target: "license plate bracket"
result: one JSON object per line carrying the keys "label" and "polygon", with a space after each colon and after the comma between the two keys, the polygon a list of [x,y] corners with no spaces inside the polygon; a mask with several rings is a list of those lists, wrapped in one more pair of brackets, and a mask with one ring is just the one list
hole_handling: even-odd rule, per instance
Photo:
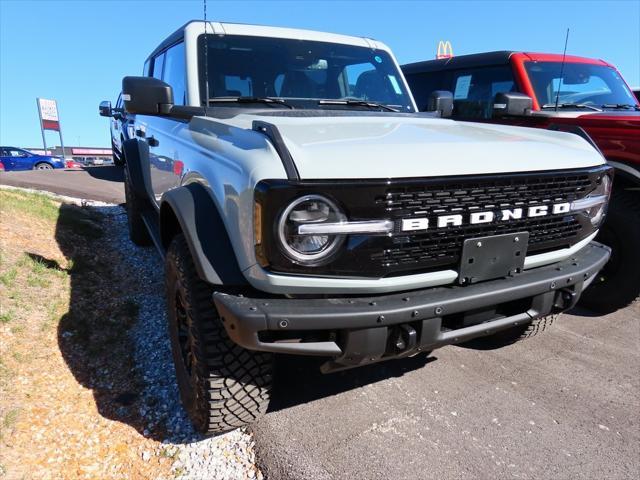
{"label": "license plate bracket", "polygon": [[472,284],[480,281],[516,275],[523,270],[528,244],[529,232],[518,232],[516,233],[466,239],[463,244],[458,280],[459,284]]}

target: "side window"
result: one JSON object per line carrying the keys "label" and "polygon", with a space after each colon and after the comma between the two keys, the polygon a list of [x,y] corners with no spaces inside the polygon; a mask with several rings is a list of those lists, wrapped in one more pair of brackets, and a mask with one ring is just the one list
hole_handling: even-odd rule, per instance
{"label": "side window", "polygon": [[10,149],[9,152],[9,156],[16,157],[24,157],[28,156],[26,152],[22,150],[16,149]]}
{"label": "side window", "polygon": [[184,42],[182,42],[173,46],[166,51],[164,57],[164,73],[162,79],[173,88],[174,104],[179,105],[185,105],[186,101],[185,76],[186,75]]}
{"label": "side window", "polygon": [[162,79],[162,75],[165,55],[164,52],[154,58],[153,62],[152,71],[152,75],[153,77],[161,80]]}
{"label": "side window", "polygon": [[509,92],[515,90],[515,82],[509,66],[497,66],[463,71],[455,71],[451,80],[454,98],[454,116],[465,118],[490,118],[492,114],[492,106],[495,95],[501,92]]}
{"label": "side window", "polygon": [[428,72],[426,73],[418,73],[406,75],[406,79],[413,94],[419,110],[424,111],[427,106],[429,97],[433,91],[440,90],[446,90],[450,91],[454,90],[444,81],[444,72]]}
{"label": "side window", "polygon": [[149,76],[150,70],[150,61],[149,59],[145,61],[143,68],[143,76]]}

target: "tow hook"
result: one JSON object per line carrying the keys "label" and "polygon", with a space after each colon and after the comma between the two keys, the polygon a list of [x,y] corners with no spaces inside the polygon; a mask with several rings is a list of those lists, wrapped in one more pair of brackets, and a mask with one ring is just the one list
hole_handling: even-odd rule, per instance
{"label": "tow hook", "polygon": [[578,300],[580,296],[572,289],[567,288],[565,289],[559,290],[554,303],[554,306],[560,309],[565,310],[574,307]]}
{"label": "tow hook", "polygon": [[417,331],[411,325],[407,324],[402,324],[397,331],[395,340],[394,344],[399,353],[404,351],[412,350],[416,347],[417,343]]}

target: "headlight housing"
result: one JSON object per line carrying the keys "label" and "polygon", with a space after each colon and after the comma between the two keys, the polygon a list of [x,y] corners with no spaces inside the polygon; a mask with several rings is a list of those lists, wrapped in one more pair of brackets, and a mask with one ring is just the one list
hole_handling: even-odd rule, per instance
{"label": "headlight housing", "polygon": [[346,221],[346,217],[336,204],[327,198],[319,195],[308,195],[298,198],[289,204],[280,217],[277,228],[278,239],[283,253],[295,263],[309,266],[320,265],[330,260],[344,242],[345,235],[339,234],[311,234],[305,233],[301,234],[300,227],[306,225],[336,224]]}
{"label": "headlight housing", "polygon": [[586,196],[571,203],[571,210],[576,211],[580,211],[590,219],[592,225],[597,228],[601,225],[605,217],[612,186],[612,179],[610,175],[604,174],[599,180],[595,189]]}

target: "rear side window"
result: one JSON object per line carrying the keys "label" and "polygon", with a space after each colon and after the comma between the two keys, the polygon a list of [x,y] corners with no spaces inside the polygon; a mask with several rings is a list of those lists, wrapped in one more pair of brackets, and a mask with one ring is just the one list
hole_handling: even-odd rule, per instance
{"label": "rear side window", "polygon": [[25,157],[29,156],[29,155],[26,151],[18,149],[8,149],[8,156],[15,157]]}
{"label": "rear side window", "polygon": [[165,55],[164,52],[154,58],[152,68],[152,77],[162,80],[162,75]]}
{"label": "rear side window", "polygon": [[502,93],[516,90],[514,78],[509,65],[465,70],[451,72],[450,88],[454,96],[454,110],[453,115],[464,118],[490,118],[492,114],[493,99],[497,93]]}
{"label": "rear side window", "polygon": [[445,72],[427,72],[423,73],[404,74],[410,87],[419,110],[422,111],[426,110],[429,96],[432,92],[438,90],[453,90],[451,86],[445,81]]}
{"label": "rear side window", "polygon": [[149,76],[150,70],[150,60],[146,60],[143,67],[143,76]]}
{"label": "rear side window", "polygon": [[185,105],[186,101],[185,80],[185,54],[184,43],[180,42],[167,50],[164,57],[164,71],[162,79],[173,88],[174,104],[179,105]]}

